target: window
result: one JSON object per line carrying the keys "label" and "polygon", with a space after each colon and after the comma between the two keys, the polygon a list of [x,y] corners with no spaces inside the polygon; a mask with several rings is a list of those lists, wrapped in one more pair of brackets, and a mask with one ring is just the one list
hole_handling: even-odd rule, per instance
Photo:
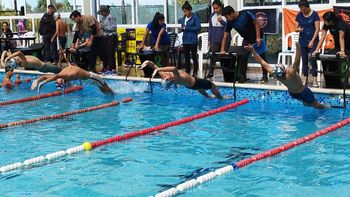
{"label": "window", "polygon": [[76,3],[75,8],[75,10],[79,11],[81,14],[82,12],[83,0],[76,0],[75,3]]}
{"label": "window", "polygon": [[[311,4],[322,4],[329,3],[329,0],[309,0],[308,2]],[[298,4],[299,0],[286,0],[286,3],[287,5]]]}
{"label": "window", "polygon": [[74,0],[51,0],[51,3],[55,5],[55,6],[59,12],[72,12],[74,9],[73,10]]}
{"label": "window", "polygon": [[[199,17],[201,19],[201,23],[208,23],[208,19],[210,15],[211,9],[211,1],[209,0],[189,0],[190,5],[191,3],[192,8],[192,12],[196,13]],[[182,19],[184,15],[183,14],[182,7],[185,1],[186,0],[177,0],[177,10],[178,22],[176,23],[181,23],[181,19]]]}
{"label": "window", "polygon": [[140,0],[138,1],[137,12],[138,24],[146,24],[153,20],[155,13],[159,12],[163,14],[164,14],[164,6],[165,2],[162,0]]}
{"label": "window", "polygon": [[282,4],[282,0],[243,0],[244,7],[245,6],[267,6],[276,5],[280,5]]}
{"label": "window", "polygon": [[46,0],[26,0],[26,13],[45,13],[47,9],[47,4]]}
{"label": "window", "polygon": [[165,16],[167,19],[167,23],[170,24],[175,24],[175,1],[173,0],[168,0],[167,3],[168,3],[167,8],[167,16]]}
{"label": "window", "polygon": [[[132,24],[132,10],[133,0],[122,0],[118,1],[112,0],[100,0],[100,5],[109,5],[110,7],[110,13],[114,16],[116,17],[117,23],[118,24]],[[123,2],[125,6],[123,10]]]}
{"label": "window", "polygon": [[1,3],[0,10],[3,11],[10,11],[14,10],[14,1],[12,0],[8,0],[6,1],[1,1]]}

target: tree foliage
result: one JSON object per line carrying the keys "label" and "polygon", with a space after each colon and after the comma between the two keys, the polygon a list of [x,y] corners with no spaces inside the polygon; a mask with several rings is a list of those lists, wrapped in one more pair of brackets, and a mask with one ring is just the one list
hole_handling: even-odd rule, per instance
{"label": "tree foliage", "polygon": [[[210,2],[210,0],[187,0],[191,5],[194,4],[204,4]],[[178,4],[179,5],[183,5],[186,0],[177,0]]]}

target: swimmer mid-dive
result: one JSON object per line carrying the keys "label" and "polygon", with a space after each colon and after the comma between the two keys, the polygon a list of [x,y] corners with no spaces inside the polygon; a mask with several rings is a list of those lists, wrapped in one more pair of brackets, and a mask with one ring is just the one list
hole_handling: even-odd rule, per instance
{"label": "swimmer mid-dive", "polygon": [[57,74],[50,74],[44,75],[33,81],[31,88],[31,90],[34,90],[38,85],[38,92],[40,92],[41,87],[46,83],[52,81],[56,81],[56,87],[58,85],[57,84],[61,84],[74,80],[83,80],[88,83],[94,85],[95,85],[99,88],[102,93],[107,94],[115,94],[114,92],[108,85],[103,78],[92,72],[89,72],[76,66],[70,64],[60,72]]}
{"label": "swimmer mid-dive", "polygon": [[250,51],[254,56],[255,60],[259,63],[270,73],[286,86],[291,96],[292,97],[301,101],[302,101],[305,106],[311,106],[317,108],[323,109],[328,107],[323,105],[316,100],[314,95],[308,87],[303,85],[302,80],[298,72],[298,67],[300,63],[300,46],[298,42],[296,45],[297,46],[296,50],[295,61],[291,67],[287,68],[280,64],[273,67],[265,61],[257,54],[252,46],[245,46],[245,49]]}
{"label": "swimmer mid-dive", "polygon": [[38,58],[34,56],[29,55],[25,55],[20,51],[14,52],[12,55],[10,52],[4,51],[1,55],[1,63],[2,67],[5,67],[8,61],[13,62],[12,64],[15,64],[14,68],[20,67],[24,67],[26,69],[30,69],[37,70],[41,72],[48,73],[46,72],[59,73],[62,69],[52,64],[43,62]]}
{"label": "swimmer mid-dive", "polygon": [[212,93],[216,98],[221,99],[225,99],[229,98],[227,96],[223,97],[218,90],[215,85],[215,84],[210,81],[209,80],[196,78],[191,76],[187,73],[181,70],[179,70],[175,67],[166,67],[158,68],[155,64],[154,62],[146,60],[141,66],[141,70],[142,69],[148,66],[149,66],[154,69],[154,71],[152,77],[154,77],[157,73],[161,76],[162,80],[161,82],[163,87],[165,88],[169,88],[172,82],[176,84],[182,85],[189,89],[196,90],[201,94],[206,97],[209,98],[213,98],[213,96],[209,96],[207,92],[204,90],[206,90],[210,89]]}

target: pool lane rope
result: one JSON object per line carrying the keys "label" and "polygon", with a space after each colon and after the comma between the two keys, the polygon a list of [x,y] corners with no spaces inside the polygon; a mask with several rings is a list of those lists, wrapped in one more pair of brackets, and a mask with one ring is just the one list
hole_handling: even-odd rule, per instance
{"label": "pool lane rope", "polygon": [[[36,122],[44,120],[56,119],[77,114],[101,109],[118,105],[119,103],[118,101],[115,101],[96,106],[94,106],[86,108],[73,111],[61,113],[62,114],[57,114],[46,116],[44,116],[32,119],[19,121],[7,123],[5,124],[0,124],[0,129],[4,129],[5,128],[14,126],[27,124]],[[131,98],[127,98],[123,100],[132,100]]]}
{"label": "pool lane rope", "polygon": [[38,95],[24,98],[13,100],[6,101],[0,102],[0,106],[10,105],[13,104],[27,102],[31,101],[38,100],[50,97],[59,96],[63,94],[68,94],[77,91],[81,90],[84,88],[81,86],[72,86],[67,88],[63,91],[59,90],[52,92]]}
{"label": "pool lane rope", "polygon": [[155,195],[155,197],[171,197],[197,186],[220,176],[248,165],[250,164],[266,158],[271,157],[295,147],[312,140],[321,136],[325,135],[338,129],[350,123],[350,117],[342,121],[332,125],[326,128],[313,133],[288,143],[261,153],[254,155],[251,157],[226,166],[205,174],[196,178],[197,179],[192,179]]}
{"label": "pool lane rope", "polygon": [[[41,164],[41,167],[44,162],[49,162],[60,158],[69,155],[84,151],[89,151],[97,147],[105,145],[116,142],[127,140],[139,136],[144,135],[171,127],[176,126],[190,122],[199,119],[209,116],[214,115],[245,104],[250,102],[246,99],[240,101],[212,110],[195,115],[156,126],[138,131],[127,133],[126,134],[113,137],[103,140],[90,143],[91,142],[84,142],[82,145],[48,154],[44,156],[41,156],[30,159],[28,159],[23,162],[19,162],[7,165],[0,167],[0,173],[8,172],[19,169],[29,168],[35,165]],[[133,99],[128,98],[123,100],[123,102],[129,102]]]}

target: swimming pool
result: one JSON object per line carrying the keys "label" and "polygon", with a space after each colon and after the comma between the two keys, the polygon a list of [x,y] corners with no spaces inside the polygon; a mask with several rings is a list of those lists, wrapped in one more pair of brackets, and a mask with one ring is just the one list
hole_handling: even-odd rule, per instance
{"label": "swimming pool", "polygon": [[[247,104],[226,112],[140,137],[106,146],[87,152],[71,155],[57,161],[0,175],[1,184],[0,193],[9,196],[150,196],[212,170],[243,159],[319,130],[350,116],[349,111],[344,109],[319,110],[303,107],[300,103],[284,99],[285,93],[260,90],[238,90],[238,96],[256,98]],[[196,93],[179,88],[163,92],[156,83],[152,93],[142,93],[148,90],[148,84],[119,81],[109,81],[113,89],[120,93],[114,97],[104,96],[95,87],[87,86],[81,91],[61,96],[30,102],[1,107],[1,123],[5,123],[75,110],[129,97],[135,98],[132,102],[116,106],[54,120],[49,120],[21,126],[17,126],[0,130],[0,166],[47,154],[79,145],[86,141],[94,141],[150,127],[217,108],[234,101],[207,100]],[[350,168],[348,160],[349,150],[349,125],[336,131],[271,158],[265,159],[233,172],[186,192],[181,196],[344,196],[350,192]],[[29,84],[24,84],[18,89],[7,93],[0,88],[1,101],[34,95],[37,93],[28,91]],[[46,93],[55,90],[53,85],[48,85],[43,88]],[[222,89],[226,93],[232,93],[232,89]]]}

